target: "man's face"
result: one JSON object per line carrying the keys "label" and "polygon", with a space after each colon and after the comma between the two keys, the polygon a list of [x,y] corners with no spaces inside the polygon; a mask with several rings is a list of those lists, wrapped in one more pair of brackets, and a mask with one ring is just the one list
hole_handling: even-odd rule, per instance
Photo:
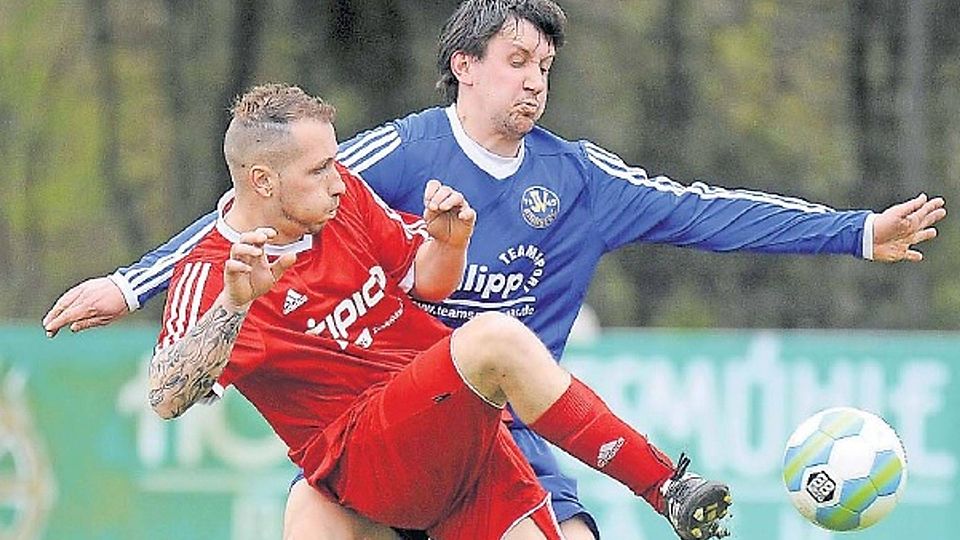
{"label": "man's face", "polygon": [[278,172],[277,179],[279,212],[284,224],[282,233],[295,237],[319,232],[327,222],[335,217],[339,203],[339,196],[345,192],[345,185],[334,164],[337,146],[334,128],[331,123],[307,119],[291,124],[292,143],[300,148],[294,157]]}
{"label": "man's face", "polygon": [[521,138],[532,129],[543,113],[547,101],[549,71],[555,55],[555,48],[544,35],[528,20],[508,20],[497,34],[489,41],[483,58],[473,61],[472,70],[474,75],[472,96],[479,100],[480,110],[487,112],[495,130],[510,138]]}

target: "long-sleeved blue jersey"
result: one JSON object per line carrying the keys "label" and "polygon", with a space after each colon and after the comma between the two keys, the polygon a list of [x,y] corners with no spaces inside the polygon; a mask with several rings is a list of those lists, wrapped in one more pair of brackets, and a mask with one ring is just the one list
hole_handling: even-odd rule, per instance
{"label": "long-sleeved blue jersey", "polygon": [[[424,184],[432,177],[462,192],[479,215],[469,249],[467,268],[457,291],[445,302],[422,306],[454,328],[482,311],[499,310],[523,320],[559,358],[601,255],[635,240],[721,251],[743,250],[770,253],[832,253],[872,257],[872,214],[867,211],[839,211],[798,199],[751,191],[721,189],[700,183],[684,186],[664,177],[649,178],[643,169],[626,165],[619,157],[587,141],[569,142],[538,126],[524,138],[518,157],[505,158],[492,154],[467,137],[452,107],[427,109],[361,134],[340,145],[339,161],[364,178],[391,207],[417,214],[422,213]],[[113,276],[133,310],[166,287],[172,267],[214,223],[212,212],[130,267],[119,269]]]}

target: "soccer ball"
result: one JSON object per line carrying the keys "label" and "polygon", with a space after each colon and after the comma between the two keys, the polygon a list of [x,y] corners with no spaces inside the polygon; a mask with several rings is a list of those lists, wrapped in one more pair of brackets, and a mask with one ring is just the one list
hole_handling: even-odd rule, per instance
{"label": "soccer ball", "polygon": [[783,462],[783,477],[791,503],[806,518],[820,527],[834,531],[851,531],[869,527],[891,512],[902,496],[907,479],[906,456],[898,436],[886,422],[874,414],[850,407],[838,407],[824,410],[802,422],[788,440]]}

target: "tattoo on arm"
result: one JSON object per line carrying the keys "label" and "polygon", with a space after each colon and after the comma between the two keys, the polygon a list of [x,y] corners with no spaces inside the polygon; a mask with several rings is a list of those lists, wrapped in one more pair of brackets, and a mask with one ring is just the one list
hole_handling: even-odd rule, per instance
{"label": "tattoo on arm", "polygon": [[148,395],[151,406],[161,412],[161,416],[172,418],[180,415],[197,401],[207,395],[227,364],[246,312],[229,312],[221,306],[215,306],[202,317],[188,333],[172,345],[156,354],[151,361],[149,373],[150,386]]}

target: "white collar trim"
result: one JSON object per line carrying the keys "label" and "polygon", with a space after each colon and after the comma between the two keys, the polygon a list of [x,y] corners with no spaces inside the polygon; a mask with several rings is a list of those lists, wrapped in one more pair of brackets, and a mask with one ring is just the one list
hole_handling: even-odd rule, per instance
{"label": "white collar trim", "polygon": [[[232,243],[235,243],[239,241],[241,234],[225,222],[224,216],[228,205],[234,200],[235,194],[235,189],[230,189],[219,200],[217,206],[218,211],[216,225],[217,231],[226,239]],[[312,248],[313,244],[313,235],[306,235],[299,240],[289,244],[281,245],[268,244],[264,246],[265,253],[270,256],[277,256],[289,253],[298,253]]]}
{"label": "white collar trim", "polygon": [[511,158],[500,156],[491,152],[469,137],[464,130],[456,112],[456,103],[447,107],[445,111],[450,123],[455,138],[458,144],[471,161],[483,170],[498,180],[502,180],[516,173],[522,164],[525,153],[525,143],[523,139],[517,156]]}

